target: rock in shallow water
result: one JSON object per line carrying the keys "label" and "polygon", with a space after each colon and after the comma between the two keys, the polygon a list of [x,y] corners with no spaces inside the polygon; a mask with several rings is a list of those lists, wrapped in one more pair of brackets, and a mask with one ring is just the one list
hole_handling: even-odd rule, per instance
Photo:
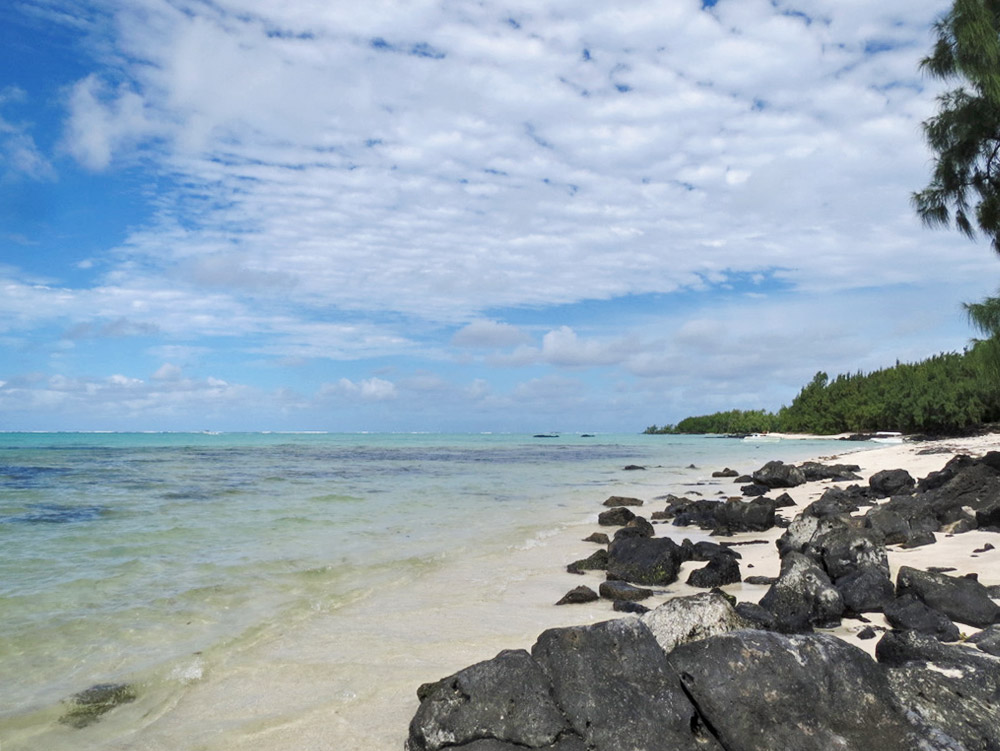
{"label": "rock in shallow water", "polygon": [[592,588],[582,585],[571,590],[564,595],[555,605],[578,604],[582,604],[596,601],[600,598]]}
{"label": "rock in shallow water", "polygon": [[120,705],[133,702],[138,697],[133,685],[121,683],[99,684],[76,694],[72,698],[74,706],[59,719],[60,723],[79,729],[98,721],[105,714]]}
{"label": "rock in shallow water", "polygon": [[668,585],[677,580],[680,566],[686,559],[686,555],[682,548],[669,538],[626,537],[615,540],[609,548],[608,573],[609,578],[640,584],[653,585]]}
{"label": "rock in shallow water", "polygon": [[652,590],[633,586],[624,582],[618,581],[605,581],[600,584],[599,589],[600,596],[606,599],[618,601],[638,601],[646,599],[650,597],[654,594]]}

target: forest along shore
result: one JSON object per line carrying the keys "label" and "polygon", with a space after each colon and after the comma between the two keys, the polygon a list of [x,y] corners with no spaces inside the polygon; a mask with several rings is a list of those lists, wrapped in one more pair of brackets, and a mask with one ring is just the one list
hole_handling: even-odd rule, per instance
{"label": "forest along shore", "polygon": [[[593,620],[593,609],[603,609],[610,621],[544,631],[530,650],[514,649],[418,689],[421,703],[410,725],[408,751],[449,748],[482,749],[546,748],[567,751],[590,748],[767,749],[1000,749],[1000,556],[1000,435],[940,442],[910,443],[795,465],[772,462],[760,468],[720,468],[698,494],[645,499],[610,497],[594,531],[581,545],[582,557],[568,564],[570,590],[560,602]],[[675,541],[688,530],[696,540]]]}

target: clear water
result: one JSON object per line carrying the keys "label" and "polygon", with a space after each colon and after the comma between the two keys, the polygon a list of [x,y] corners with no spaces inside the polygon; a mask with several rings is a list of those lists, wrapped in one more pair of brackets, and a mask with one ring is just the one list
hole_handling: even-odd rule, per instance
{"label": "clear water", "polygon": [[[466,623],[446,638],[472,588],[510,587],[520,575],[502,564],[514,550],[542,547],[558,530],[596,515],[596,504],[613,492],[647,497],[685,490],[725,465],[747,472],[774,458],[796,460],[844,449],[843,443],[788,441],[763,444],[720,438],[629,435],[545,438],[509,435],[169,434],[10,434],[0,437],[0,748],[203,748],[207,712],[183,709],[211,680],[239,694],[248,683],[281,680],[277,664],[338,662],[336,687],[354,685],[351,671],[405,660],[406,638],[392,612],[403,612],[428,635],[459,641],[466,632],[489,624]],[[78,732],[57,723],[68,696],[95,683],[129,681],[141,686],[144,700]],[[212,733],[222,747],[241,745],[247,727],[223,724]],[[459,580],[440,578],[450,571],[479,571],[484,565],[505,573]],[[293,705],[276,722],[298,727],[310,710]],[[333,722],[324,742],[352,743]],[[648,466],[646,472],[625,472],[627,463]],[[551,568],[560,571],[567,561],[555,559]]]}

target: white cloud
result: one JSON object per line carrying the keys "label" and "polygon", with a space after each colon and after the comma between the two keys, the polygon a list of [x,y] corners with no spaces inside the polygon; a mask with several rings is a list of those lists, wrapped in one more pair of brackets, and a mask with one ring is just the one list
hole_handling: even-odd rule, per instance
{"label": "white cloud", "polygon": [[179,366],[165,361],[152,375],[152,380],[165,381],[176,381],[180,379],[182,374],[182,370]]}
{"label": "white cloud", "polygon": [[110,165],[114,152],[118,152],[143,139],[154,136],[158,129],[147,116],[145,102],[142,97],[122,84],[114,91],[97,76],[92,74],[74,84],[69,95],[69,116],[64,137],[64,145],[68,152],[87,168],[93,170],[103,170]]}
{"label": "white cloud", "polygon": [[[927,176],[918,123],[933,108],[933,95],[916,69],[942,2],[892,3],[876,8],[810,3],[799,17],[767,2],[724,3],[705,13],[694,3],[668,7],[648,1],[621,8],[544,4],[525,12],[518,28],[506,22],[512,10],[488,2],[472,13],[429,2],[391,17],[375,6],[344,15],[296,3],[278,6],[241,2],[185,14],[158,0],[150,0],[142,9],[120,8],[115,45],[150,62],[128,69],[133,81],[112,91],[93,75],[76,85],[69,140],[81,162],[97,169],[147,141],[165,170],[185,178],[157,225],[131,234],[126,253],[170,267],[191,285],[284,298],[292,288],[299,306],[399,312],[439,320],[458,320],[509,305],[548,305],[694,286],[713,270],[785,268],[793,283],[839,285],[876,284],[924,279],[931,268],[954,274],[954,261],[979,267],[983,254],[944,235],[927,235],[914,219],[906,198]],[[895,46],[874,56],[864,51],[872,40],[894,40]],[[185,217],[183,232],[170,218]]]}
{"label": "white cloud", "polygon": [[452,344],[458,347],[479,348],[504,348],[514,346],[525,342],[529,339],[527,333],[512,325],[491,320],[482,319],[471,322],[456,332],[452,338]]}
{"label": "white cloud", "polygon": [[[151,169],[154,218],[131,228],[118,248],[88,251],[69,284],[32,279],[15,268],[0,269],[0,330],[24,350],[58,330],[76,363],[94,339],[112,339],[120,354],[141,347],[142,365],[107,364],[107,372],[155,373],[139,390],[165,405],[264,392],[217,379],[185,378],[215,354],[235,369],[248,357],[270,374],[318,360],[380,360],[354,371],[392,376],[302,386],[311,393],[369,406],[408,395],[498,410],[539,404],[543,394],[562,405],[624,404],[632,388],[646,400],[774,397],[800,385],[804,369],[874,367],[907,353],[928,354],[955,340],[954,305],[988,289],[995,258],[956,234],[921,229],[907,199],[928,177],[928,154],[919,132],[940,88],[917,71],[930,43],[929,23],[949,6],[947,0],[808,0],[795,6],[769,0],[724,1],[705,12],[697,2],[450,4],[430,0],[327,5],[301,0],[279,4],[248,0],[179,6],[166,0],[119,4],[86,25],[99,67],[66,91],[65,149],[88,170]],[[269,397],[277,410],[312,402],[289,392]],[[3,122],[0,143],[14,144],[29,128]],[[86,387],[104,394],[112,385],[93,377]],[[901,326],[901,310],[921,327]],[[750,287],[755,300],[731,292]],[[443,363],[457,372],[430,374]]]}
{"label": "white cloud", "polygon": [[359,398],[365,401],[384,401],[396,399],[398,395],[397,389],[394,383],[377,377],[373,377],[356,382],[346,378],[342,378],[335,384],[327,384],[321,390],[321,395],[334,395],[345,397]]}
{"label": "white cloud", "polygon": [[[52,180],[55,176],[55,171],[48,159],[41,152],[29,131],[31,126],[25,123],[11,122],[0,115],[0,178],[6,181],[19,177],[25,177],[36,180]],[[24,91],[16,87],[7,87],[0,90],[0,111],[9,103],[23,101],[26,97]]]}

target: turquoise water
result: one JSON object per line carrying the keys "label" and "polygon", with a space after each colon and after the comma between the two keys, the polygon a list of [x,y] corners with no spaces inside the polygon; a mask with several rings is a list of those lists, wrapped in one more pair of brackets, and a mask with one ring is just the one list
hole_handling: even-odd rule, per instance
{"label": "turquoise water", "polygon": [[[824,441],[786,441],[763,444],[720,438],[630,435],[536,437],[512,435],[170,434],[0,434],[0,671],[0,742],[5,750],[27,746],[57,720],[67,697],[98,682],[134,681],[160,697],[156,712],[164,713],[211,664],[218,675],[231,652],[266,633],[359,607],[389,586],[405,586],[408,597],[419,599],[423,577],[476,555],[498,554],[593,513],[594,501],[624,490],[645,497],[684,490],[724,465],[748,471],[773,458],[796,460],[837,451],[845,445]],[[90,738],[100,747],[110,741],[89,728],[69,738],[75,746]],[[646,465],[647,472],[624,472],[626,464]],[[377,641],[379,624],[367,625]]]}

